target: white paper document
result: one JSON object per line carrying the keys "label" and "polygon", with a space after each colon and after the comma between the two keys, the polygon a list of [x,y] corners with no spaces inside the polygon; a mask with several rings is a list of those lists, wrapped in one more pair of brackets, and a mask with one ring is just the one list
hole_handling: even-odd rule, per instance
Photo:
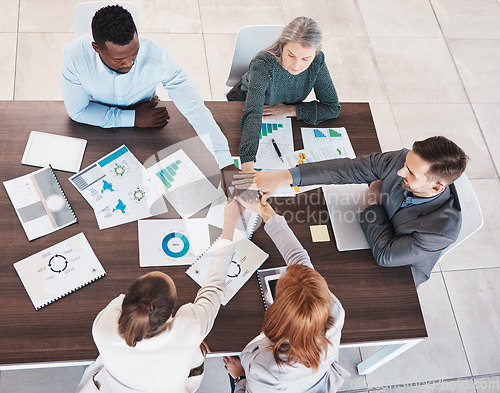
{"label": "white paper document", "polygon": [[301,128],[301,131],[304,148],[308,150],[315,150],[317,156],[340,158],[354,158],[356,157],[346,130],[343,126],[340,128]]}
{"label": "white paper document", "polygon": [[33,304],[37,310],[81,288],[106,275],[104,270],[83,233],[80,233],[72,237],[13,264]]}
{"label": "white paper document", "polygon": [[159,220],[142,220],[138,222],[139,240],[139,258],[141,267],[159,266],[190,265],[206,251],[210,247],[210,242],[208,224],[206,219],[191,219],[187,220],[177,219],[163,219]]}
{"label": "white paper document", "polygon": [[284,155],[294,152],[293,138],[291,120],[290,118],[263,118],[259,141],[259,145],[256,157],[255,168],[268,170],[269,169],[288,169],[285,163],[280,159],[275,147],[272,142],[273,139],[277,147],[281,154]]}
{"label": "white paper document", "polygon": [[158,187],[177,212],[183,219],[187,219],[217,199],[220,195],[218,191],[182,149],[180,149],[147,169],[148,177],[154,179]]}
{"label": "white paper document", "polygon": [[83,139],[35,131],[31,131],[21,162],[21,164],[42,167],[46,167],[50,165],[55,169],[70,172],[79,172],[87,141]]}
{"label": "white paper document", "polygon": [[[227,287],[222,304],[225,306],[231,299],[243,286],[258,268],[262,265],[269,255],[263,251],[238,231],[235,231],[233,238],[236,247],[236,251],[232,259],[225,282]],[[209,250],[188,269],[185,273],[190,277],[201,286],[202,286],[205,279],[209,271],[214,254],[213,249],[217,241],[212,244]]]}

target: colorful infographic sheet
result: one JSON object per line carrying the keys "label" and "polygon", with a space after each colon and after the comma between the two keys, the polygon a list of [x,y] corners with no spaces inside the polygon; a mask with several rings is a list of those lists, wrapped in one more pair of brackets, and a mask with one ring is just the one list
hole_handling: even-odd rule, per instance
{"label": "colorful infographic sheet", "polygon": [[139,235],[139,254],[141,267],[156,266],[190,265],[208,249],[210,245],[209,232],[208,224],[206,219],[191,219],[187,220],[175,219],[164,219],[160,220],[141,220],[138,225]]}
{"label": "colorful infographic sheet", "polygon": [[129,222],[167,212],[167,208],[160,191],[155,187],[155,182],[151,179],[143,166],[124,144],[117,149],[70,178],[70,182],[74,185],[95,211],[98,224],[100,229],[104,229]]}
{"label": "colorful infographic sheet", "polygon": [[217,199],[220,195],[218,191],[182,149],[180,149],[147,169],[148,178],[154,179],[158,187],[182,218],[186,219],[199,211]]}
{"label": "colorful infographic sheet", "polygon": [[290,118],[263,118],[258,150],[255,164],[255,168],[268,170],[269,169],[286,169],[288,168],[280,158],[272,142],[273,139],[282,156],[294,152],[294,147],[291,120]]}
{"label": "colorful infographic sheet", "polygon": [[[225,306],[269,256],[257,246],[238,231],[235,231],[233,241],[235,242],[236,250],[229,267],[226,279],[226,289],[225,296],[221,304]],[[189,268],[185,273],[190,277],[201,286],[202,286],[209,271],[212,260],[214,256],[214,245],[218,242],[214,242],[208,251]]]}
{"label": "colorful infographic sheet", "polygon": [[305,150],[315,150],[317,155],[322,157],[345,158],[345,157],[352,158],[356,157],[346,130],[343,126],[342,128],[301,128],[302,138]]}

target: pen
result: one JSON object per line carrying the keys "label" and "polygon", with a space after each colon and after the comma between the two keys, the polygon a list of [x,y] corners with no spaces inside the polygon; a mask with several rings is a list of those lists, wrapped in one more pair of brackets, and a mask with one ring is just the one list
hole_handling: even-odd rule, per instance
{"label": "pen", "polygon": [[284,161],[282,157],[282,155],[274,139],[272,139],[272,143],[275,150],[278,156],[281,160],[283,163]]}

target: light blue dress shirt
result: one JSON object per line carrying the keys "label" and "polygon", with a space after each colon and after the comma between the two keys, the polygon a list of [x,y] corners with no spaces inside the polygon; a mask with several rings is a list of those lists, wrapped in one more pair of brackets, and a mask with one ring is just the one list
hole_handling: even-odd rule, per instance
{"label": "light blue dress shirt", "polygon": [[220,168],[233,164],[227,141],[225,137],[190,80],[177,64],[169,52],[154,42],[140,37],[140,48],[135,63],[127,74],[116,73],[108,68],[102,61],[91,45],[92,39],[91,35],[85,35],[74,40],[65,47],[62,70],[61,85],[65,106],[70,117],[75,121],[104,128],[119,127],[133,127],[135,122],[135,110],[119,109],[141,102],[149,101],[156,93],[156,86],[161,82],[180,112],[185,116],[207,148],[214,156]]}

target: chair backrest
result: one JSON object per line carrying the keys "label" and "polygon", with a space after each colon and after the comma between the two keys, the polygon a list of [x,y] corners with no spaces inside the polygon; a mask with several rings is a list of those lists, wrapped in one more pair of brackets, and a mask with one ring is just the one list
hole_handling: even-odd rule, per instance
{"label": "chair backrest", "polygon": [[446,248],[441,254],[440,259],[452,249],[465,240],[482,227],[484,222],[483,217],[478,200],[470,182],[466,175],[464,174],[454,182],[461,207],[462,217],[462,225],[457,240]]}
{"label": "chair backrest", "polygon": [[124,2],[118,1],[114,2],[106,1],[93,1],[89,2],[77,3],[74,9],[74,14],[75,38],[79,37],[79,36],[91,33],[91,21],[96,11],[108,5],[119,5],[128,10],[131,14],[137,27],[137,8],[135,4],[130,2]]}
{"label": "chair backrest", "polygon": [[242,76],[247,70],[251,59],[260,51],[271,45],[280,35],[284,26],[272,25],[258,25],[256,26],[250,26],[242,27],[238,32],[234,51],[232,63],[229,76],[226,82],[227,86],[232,87],[240,80]]}

